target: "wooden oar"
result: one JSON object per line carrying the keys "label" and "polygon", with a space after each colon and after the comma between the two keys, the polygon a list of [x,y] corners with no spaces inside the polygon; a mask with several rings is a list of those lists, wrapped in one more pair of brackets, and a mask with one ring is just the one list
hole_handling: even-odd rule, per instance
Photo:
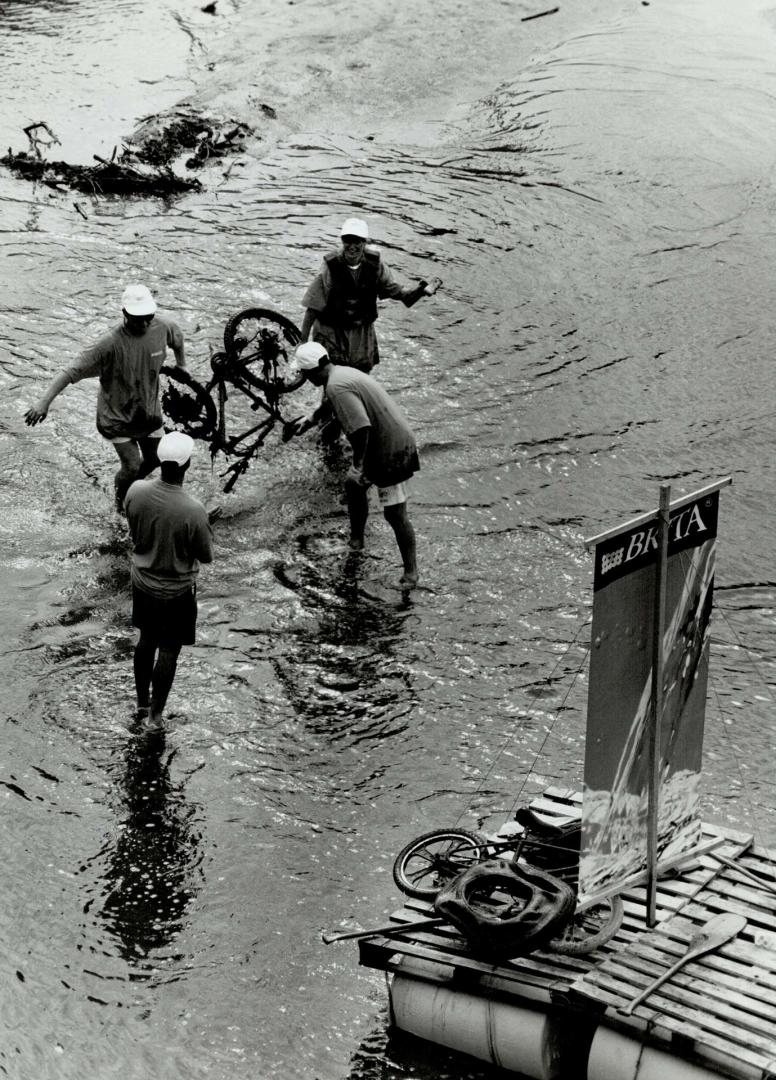
{"label": "wooden oar", "polygon": [[744,916],[727,913],[722,913],[711,918],[702,928],[692,935],[689,942],[687,952],[665,972],[625,1005],[618,1007],[618,1011],[625,1015],[631,1015],[634,1009],[659,987],[669,979],[686,963],[725,944],[743,930],[747,922]]}
{"label": "wooden oar", "polygon": [[360,938],[361,939],[380,935],[385,936],[391,936],[422,929],[441,924],[448,920],[436,917],[418,921],[400,924],[394,923],[374,929],[332,934],[324,931],[321,935],[322,941],[327,945],[337,941]]}

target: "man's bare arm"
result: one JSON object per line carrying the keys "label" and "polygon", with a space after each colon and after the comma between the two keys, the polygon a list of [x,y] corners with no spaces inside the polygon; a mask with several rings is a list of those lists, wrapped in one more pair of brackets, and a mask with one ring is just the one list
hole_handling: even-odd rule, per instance
{"label": "man's bare arm", "polygon": [[31,427],[45,420],[52,402],[71,382],[68,372],[62,372],[54,378],[46,391],[36,405],[30,408],[25,415],[25,423]]}

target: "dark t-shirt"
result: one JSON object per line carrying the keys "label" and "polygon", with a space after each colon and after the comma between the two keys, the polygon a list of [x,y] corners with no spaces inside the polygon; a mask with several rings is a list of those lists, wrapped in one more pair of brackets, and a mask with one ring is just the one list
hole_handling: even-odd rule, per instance
{"label": "dark t-shirt", "polygon": [[420,468],[415,439],[403,412],[374,378],[354,368],[335,365],[331,370],[326,386],[326,394],[346,435],[368,426],[370,430],[364,464],[364,473],[367,479],[381,487],[387,487],[407,480]]}
{"label": "dark t-shirt", "polygon": [[156,316],[142,336],[131,335],[122,324],[105,335],[93,346],[83,351],[76,362],[66,370],[72,383],[90,377],[99,377],[100,383],[97,406],[97,429],[108,439],[120,437],[141,438],[160,427],[162,422],[159,394],[159,372],[165,361],[167,348],[178,348],[184,343],[180,328],[170,320]]}
{"label": "dark t-shirt", "polygon": [[212,562],[212,534],[206,509],[201,502],[184,491],[180,485],[166,483],[158,478],[137,480],[130,486],[125,501],[126,514],[133,542],[131,577],[137,587],[159,598],[170,598],[185,593],[196,579],[200,562]]}

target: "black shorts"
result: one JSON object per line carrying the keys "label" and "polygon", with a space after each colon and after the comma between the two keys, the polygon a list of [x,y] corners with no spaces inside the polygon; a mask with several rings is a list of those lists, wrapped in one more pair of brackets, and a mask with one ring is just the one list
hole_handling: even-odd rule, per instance
{"label": "black shorts", "polygon": [[194,644],[197,618],[196,585],[194,585],[183,594],[167,599],[158,598],[146,592],[133,583],[133,599],[132,624],[139,629],[144,637],[158,643],[180,646]]}

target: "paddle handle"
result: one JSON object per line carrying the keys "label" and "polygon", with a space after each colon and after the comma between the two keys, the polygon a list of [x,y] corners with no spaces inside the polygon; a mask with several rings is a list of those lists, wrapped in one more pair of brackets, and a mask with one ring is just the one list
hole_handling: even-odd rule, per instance
{"label": "paddle handle", "polygon": [[633,1010],[658,988],[675,974],[680,968],[691,960],[716,949],[730,941],[746,927],[747,919],[742,915],[731,913],[720,913],[709,920],[701,932],[692,938],[686,953],[665,972],[625,1005],[618,1007],[618,1012],[628,1016],[632,1014]]}
{"label": "paddle handle", "polygon": [[355,931],[331,934],[324,931],[321,935],[323,943],[327,945],[337,941],[352,939],[364,939],[376,936],[391,936],[422,929],[441,924],[447,920],[436,917],[415,922],[399,924],[395,923],[365,931]]}
{"label": "paddle handle", "polygon": [[647,986],[643,991],[625,1005],[618,1008],[619,1012],[625,1015],[631,1015],[635,1008],[640,1004],[651,994],[674,975],[683,965],[705,950],[700,948],[687,953],[673,964],[669,969]]}

